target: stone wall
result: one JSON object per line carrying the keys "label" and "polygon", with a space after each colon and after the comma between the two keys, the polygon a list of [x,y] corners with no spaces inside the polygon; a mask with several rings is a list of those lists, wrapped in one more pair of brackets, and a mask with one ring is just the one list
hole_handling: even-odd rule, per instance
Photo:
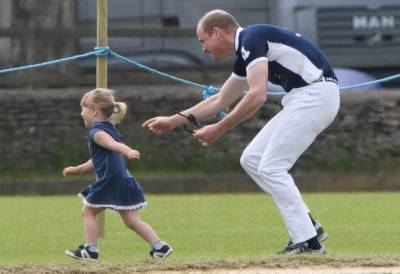
{"label": "stone wall", "polygon": [[[151,116],[170,114],[189,106],[200,100],[200,90],[178,86],[121,86],[115,87],[117,99],[127,102],[129,108],[127,117],[121,125],[121,130],[125,137],[125,142],[141,151],[143,159],[130,165],[134,172],[156,175],[163,172],[176,173],[187,172],[207,174],[234,173],[239,170],[239,159],[241,152],[246,145],[267,120],[280,110],[280,98],[272,97],[256,115],[245,122],[210,147],[201,147],[184,129],[179,129],[167,136],[155,136],[140,127],[141,123]],[[28,89],[0,90],[0,99],[2,103],[0,110],[0,172],[4,175],[19,176],[23,174],[59,174],[64,166],[78,163],[87,160],[88,156],[85,130],[80,117],[80,97],[89,89],[83,88],[53,89]],[[366,170],[370,171],[393,167],[399,163],[400,145],[400,90],[386,91],[369,92],[348,92],[342,94],[342,107],[333,124],[327,129],[301,158],[295,168],[299,172],[313,170]]]}

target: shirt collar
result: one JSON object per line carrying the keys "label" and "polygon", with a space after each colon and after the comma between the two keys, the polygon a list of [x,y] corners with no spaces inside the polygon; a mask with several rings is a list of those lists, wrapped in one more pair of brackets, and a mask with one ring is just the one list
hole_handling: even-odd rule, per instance
{"label": "shirt collar", "polygon": [[242,27],[238,27],[237,31],[236,29],[235,37],[234,48],[235,46],[235,51],[237,51],[239,46],[239,37],[240,33],[243,29]]}

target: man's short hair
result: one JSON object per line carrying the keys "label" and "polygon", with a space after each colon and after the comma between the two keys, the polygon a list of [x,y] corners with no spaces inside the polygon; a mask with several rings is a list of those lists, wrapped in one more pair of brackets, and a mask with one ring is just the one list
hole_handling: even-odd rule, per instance
{"label": "man's short hair", "polygon": [[213,27],[218,27],[224,30],[228,30],[235,29],[239,27],[239,24],[235,18],[229,13],[223,10],[217,9],[216,9],[206,13],[203,17],[199,20],[198,25],[201,26],[206,33],[211,34],[212,32]]}

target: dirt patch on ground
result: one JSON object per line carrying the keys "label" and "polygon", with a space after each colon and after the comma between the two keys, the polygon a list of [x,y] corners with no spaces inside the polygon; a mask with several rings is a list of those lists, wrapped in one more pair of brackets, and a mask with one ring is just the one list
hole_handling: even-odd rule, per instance
{"label": "dirt patch on ground", "polygon": [[[377,274],[383,273],[388,274],[396,274],[400,273],[400,267],[346,267],[342,268],[322,267],[317,267],[313,268],[309,267],[301,267],[299,268],[285,268],[273,269],[257,268],[239,269],[241,270],[233,269],[219,269],[204,271],[166,271],[161,273],[166,274],[179,274],[183,273],[192,274],[289,274],[287,273],[294,274],[339,274],[368,274],[372,273]],[[158,274],[161,272],[150,272],[147,274]]]}
{"label": "dirt patch on ground", "polygon": [[54,265],[40,266],[26,265],[11,267],[0,267],[0,273],[19,273],[23,274],[49,273],[98,274],[121,273],[172,274],[184,273],[191,274],[201,274],[205,273],[210,274],[214,273],[219,274],[264,274],[274,273],[312,274],[321,273],[325,274],[338,273],[346,274],[361,273],[395,273],[400,274],[400,256],[383,257],[357,258],[340,257],[292,256],[278,257],[273,256],[252,260],[234,260],[212,261],[177,262],[169,261],[161,262],[147,261],[139,264],[131,265],[103,264],[99,262],[94,263],[77,261],[75,264],[67,265]]}
{"label": "dirt patch on ground", "polygon": [[18,273],[34,274],[66,273],[80,274],[115,273],[134,273],[157,274],[289,274],[357,274],[400,274],[400,266],[396,267],[342,267],[338,268],[328,267],[310,267],[288,268],[259,268],[229,269],[191,270],[160,270],[147,272],[137,272],[128,268],[129,269],[112,268],[92,270],[88,269],[71,269],[67,267],[21,267],[0,269],[0,273]]}

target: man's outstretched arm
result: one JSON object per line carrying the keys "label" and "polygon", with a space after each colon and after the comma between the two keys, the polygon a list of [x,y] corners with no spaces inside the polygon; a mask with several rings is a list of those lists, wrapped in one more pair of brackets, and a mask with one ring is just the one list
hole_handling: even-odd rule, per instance
{"label": "man's outstretched arm", "polygon": [[[212,96],[190,108],[179,112],[186,116],[190,114],[194,115],[198,121],[204,120],[208,119],[218,113],[225,110],[240,97],[246,86],[246,82],[238,79],[232,76],[230,76],[221,88],[220,92]],[[181,125],[187,124],[188,120],[180,115],[176,114],[169,116],[160,116],[149,119],[142,124],[142,127],[146,127],[157,134],[163,134],[168,132]]]}
{"label": "man's outstretched arm", "polygon": [[268,62],[260,62],[253,65],[247,72],[247,80],[249,87],[249,91],[240,101],[230,113],[217,123],[203,127],[197,131],[194,135],[203,145],[207,145],[215,141],[221,136],[244,120],[253,115],[266,101],[266,93],[268,74]]}

